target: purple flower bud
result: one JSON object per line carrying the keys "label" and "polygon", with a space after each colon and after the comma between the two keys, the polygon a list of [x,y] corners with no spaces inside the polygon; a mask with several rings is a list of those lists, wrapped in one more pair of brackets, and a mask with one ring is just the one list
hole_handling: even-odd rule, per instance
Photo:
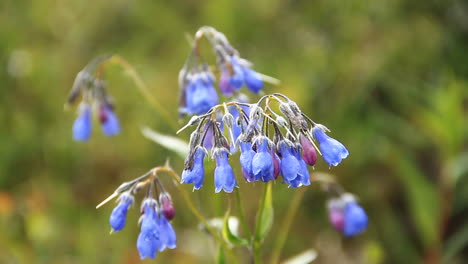
{"label": "purple flower bud", "polygon": [[168,193],[164,192],[165,193],[161,193],[160,198],[160,203],[162,207],[162,212],[165,217],[167,220],[171,220],[174,218],[175,214],[175,210],[171,199]]}
{"label": "purple flower bud", "polygon": [[300,143],[302,147],[302,157],[305,162],[310,166],[314,166],[316,162],[317,158],[317,154],[315,149],[311,142],[310,141],[305,135],[301,134],[300,135]]}
{"label": "purple flower bud", "polygon": [[230,77],[229,72],[227,69],[223,69],[220,76],[219,85],[220,91],[226,96],[232,96],[232,95],[234,92],[234,88],[231,84],[230,81]]}
{"label": "purple flower bud", "polygon": [[274,177],[275,181],[277,179],[279,175],[281,170],[280,171],[281,163],[280,158],[278,156],[275,152],[270,153],[272,154],[274,169]]}

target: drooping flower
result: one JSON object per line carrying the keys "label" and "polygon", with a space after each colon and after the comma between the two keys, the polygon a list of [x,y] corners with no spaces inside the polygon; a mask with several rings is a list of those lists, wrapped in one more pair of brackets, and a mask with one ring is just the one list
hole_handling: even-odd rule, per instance
{"label": "drooping flower", "polygon": [[240,142],[241,153],[240,157],[240,161],[245,179],[248,183],[249,182],[255,181],[255,176],[252,170],[252,162],[253,158],[256,153],[257,152],[253,151],[251,143],[247,142]]}
{"label": "drooping flower", "polygon": [[79,108],[80,113],[73,125],[73,138],[77,141],[87,141],[91,135],[92,125],[91,107],[88,104],[84,103],[80,105],[80,110]]}
{"label": "drooping flower", "polygon": [[172,249],[176,248],[176,235],[175,231],[172,226],[164,215],[160,215],[159,218],[159,237],[160,235],[159,251],[162,251],[167,248]]}
{"label": "drooping flower", "polygon": [[300,166],[298,174],[299,174],[300,178],[300,186],[307,186],[311,184],[310,179],[310,174],[306,163],[302,157],[300,153],[300,148],[301,147],[297,146],[296,147],[293,151],[293,155],[295,156],[298,161]]}
{"label": "drooping flower", "polygon": [[204,178],[204,165],[203,163],[205,155],[205,150],[201,147],[198,146],[194,151],[193,157],[189,157],[187,163],[183,172],[182,171],[181,183],[195,184],[193,188],[197,190],[202,187]]}
{"label": "drooping flower", "polygon": [[106,106],[101,106],[100,108],[99,115],[99,119],[101,123],[103,133],[107,136],[112,136],[116,135],[121,132],[120,131],[120,126],[119,121],[117,117],[110,107]]}
{"label": "drooping flower", "polygon": [[344,216],[343,212],[344,202],[339,199],[332,199],[328,201],[327,209],[328,207],[328,216],[329,220],[332,225],[337,231],[341,233],[343,232],[344,224]]}
{"label": "drooping flower", "polygon": [[208,73],[196,73],[188,78],[187,85],[185,91],[185,95],[186,105],[181,111],[190,114],[202,114],[208,111],[212,107],[217,104],[218,104],[219,100],[217,93],[213,85],[213,80]]}
{"label": "drooping flower", "polygon": [[134,200],[133,196],[126,192],[122,194],[121,194],[119,198],[120,202],[119,203],[113,210],[110,217],[109,221],[113,232],[117,232],[121,230],[125,227],[126,222],[126,218],[129,207],[133,204]]}
{"label": "drooping flower", "polygon": [[226,149],[222,148],[215,151],[215,157],[217,165],[214,174],[215,192],[217,193],[223,190],[230,194],[237,185],[233,170],[229,163],[228,158],[229,155]]}
{"label": "drooping flower", "polygon": [[328,202],[328,214],[330,222],[336,230],[342,233],[347,237],[355,236],[361,233],[366,230],[368,223],[368,218],[363,208],[358,205],[353,195],[347,193],[342,195],[339,198],[333,199]]}
{"label": "drooping flower", "polygon": [[319,143],[319,148],[325,161],[331,166],[336,166],[345,158],[350,154],[344,145],[338,141],[328,136],[325,132],[327,129],[322,125],[317,125],[311,130],[315,138]]}
{"label": "drooping flower", "polygon": [[149,258],[154,259],[160,246],[159,227],[156,209],[157,203],[154,199],[146,199],[143,203],[143,213],[141,223],[141,230],[137,240],[137,248],[139,252],[141,259]]}
{"label": "drooping flower", "polygon": [[274,166],[272,157],[270,151],[268,147],[268,143],[269,139],[265,137],[261,137],[256,140],[257,152],[254,156],[252,162],[252,170],[256,180],[262,180],[263,182],[267,182],[274,179]]}
{"label": "drooping flower", "polygon": [[230,84],[234,90],[239,90],[242,86],[244,82],[244,76],[242,68],[237,59],[235,56],[232,56],[230,60],[231,65],[232,69],[232,73],[229,79],[229,82]]}
{"label": "drooping flower", "polygon": [[263,81],[259,73],[246,66],[244,67],[243,68],[243,75],[246,86],[253,92],[258,94],[263,87]]}
{"label": "drooping flower", "polygon": [[282,157],[280,166],[283,177],[285,183],[294,188],[300,186],[300,178],[299,171],[301,167],[298,160],[293,154],[294,148],[286,143],[285,141],[280,141],[278,144],[278,150]]}
{"label": "drooping flower", "polygon": [[233,86],[231,85],[230,78],[229,70],[225,67],[222,67],[219,83],[219,86],[220,90],[224,96],[232,96],[235,90]]}

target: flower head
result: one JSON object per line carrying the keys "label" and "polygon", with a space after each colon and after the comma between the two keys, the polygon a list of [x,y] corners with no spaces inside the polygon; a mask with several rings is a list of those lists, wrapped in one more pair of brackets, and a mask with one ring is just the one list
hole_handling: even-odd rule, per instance
{"label": "flower head", "polygon": [[186,78],[188,79],[185,89],[185,107],[181,111],[190,114],[201,114],[206,112],[214,105],[218,104],[219,100],[217,93],[213,85],[213,80],[210,73],[203,72],[201,73],[195,73]]}
{"label": "flower head", "polygon": [[149,258],[154,259],[160,246],[160,240],[159,227],[156,209],[157,203],[154,199],[146,199],[143,203],[142,207],[143,209],[143,214],[141,220],[141,230],[137,240],[137,248],[139,252],[141,259]]}
{"label": "flower head", "polygon": [[84,103],[80,105],[80,110],[79,108],[80,113],[78,117],[75,121],[73,125],[73,138],[78,141],[87,141],[89,138],[91,134],[92,127],[91,108],[88,104]]}
{"label": "flower head", "polygon": [[185,168],[182,173],[181,182],[182,183],[194,184],[194,189],[198,189],[202,187],[204,178],[204,165],[203,163],[205,155],[205,150],[201,147],[197,146],[192,155],[188,156],[186,161]]}
{"label": "flower head", "polygon": [[263,182],[267,182],[274,179],[274,168],[273,159],[270,152],[268,145],[269,145],[269,139],[266,137],[260,137],[256,140],[257,152],[253,157],[252,164],[252,170],[256,180],[262,180]]}
{"label": "flower head", "polygon": [[229,163],[228,158],[229,155],[227,150],[223,148],[215,150],[214,154],[216,161],[217,165],[214,174],[215,190],[216,194],[222,190],[230,194],[237,185],[233,170]]}
{"label": "flower head", "polygon": [[113,209],[109,221],[113,232],[117,232],[123,229],[126,223],[126,218],[129,207],[133,204],[134,200],[133,196],[127,192],[124,193],[119,196],[120,203]]}
{"label": "flower head", "polygon": [[350,154],[344,145],[338,141],[328,136],[325,132],[328,129],[322,125],[317,125],[311,130],[315,138],[320,143],[319,147],[325,161],[331,166],[336,166],[345,158]]}

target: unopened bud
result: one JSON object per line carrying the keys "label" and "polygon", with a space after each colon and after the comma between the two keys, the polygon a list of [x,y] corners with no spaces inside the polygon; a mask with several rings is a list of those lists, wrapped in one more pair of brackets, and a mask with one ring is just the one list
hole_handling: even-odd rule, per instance
{"label": "unopened bud", "polygon": [[303,151],[302,152],[302,157],[305,162],[310,166],[316,165],[315,164],[317,160],[317,155],[316,151],[314,147],[310,141],[304,134],[300,134],[299,139],[300,139],[300,143],[302,147]]}
{"label": "unopened bud", "polygon": [[170,197],[167,193],[162,193],[160,196],[160,203],[162,207],[162,211],[164,215],[167,220],[171,220],[174,218],[175,214],[175,210],[173,206],[173,204]]}

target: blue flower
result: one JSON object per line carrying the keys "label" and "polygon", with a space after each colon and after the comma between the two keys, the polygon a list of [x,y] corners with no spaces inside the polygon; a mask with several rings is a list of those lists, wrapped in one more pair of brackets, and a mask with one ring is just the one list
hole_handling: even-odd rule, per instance
{"label": "blue flower", "polygon": [[204,167],[203,160],[204,162],[205,153],[204,149],[200,147],[197,147],[194,153],[192,160],[188,163],[192,164],[182,172],[181,183],[195,184],[194,185],[194,189],[198,189],[202,187],[204,178]]}
{"label": "blue flower", "polygon": [[296,157],[293,154],[294,149],[285,142],[283,141],[279,143],[278,150],[282,158],[280,167],[281,169],[281,173],[283,176],[284,182],[288,184],[292,187],[298,187],[300,184],[300,178],[299,171],[301,168],[300,164]]}
{"label": "blue flower", "polygon": [[325,161],[331,166],[336,166],[345,158],[349,155],[349,153],[345,146],[341,143],[325,134],[326,128],[321,125],[317,125],[312,129],[312,133],[319,143],[319,148]]}
{"label": "blue flower", "polygon": [[219,100],[216,90],[213,85],[213,80],[199,73],[194,75],[188,82],[185,93],[186,105],[183,111],[191,114],[202,114],[207,112],[213,106],[218,104]]}
{"label": "blue flower", "polygon": [[103,133],[107,136],[112,136],[116,135],[120,132],[120,128],[119,121],[115,114],[110,108],[106,106],[102,106],[100,110],[99,117],[101,124]]}
{"label": "blue flower", "polygon": [[307,186],[311,184],[310,179],[310,174],[308,168],[308,167],[305,161],[302,157],[300,153],[300,147],[298,146],[293,150],[293,154],[299,162],[300,168],[298,173],[300,177],[300,186]]}
{"label": "blue flower", "polygon": [[133,202],[134,200],[133,196],[127,193],[123,193],[119,198],[120,200],[119,204],[114,208],[111,214],[109,221],[113,232],[117,232],[123,229],[126,223],[126,218],[128,210],[130,206]]}
{"label": "blue flower", "polygon": [[268,148],[268,140],[265,136],[261,138],[257,139],[257,152],[254,156],[252,162],[252,170],[256,180],[262,180],[263,182],[267,182],[274,179],[274,166],[272,157],[270,152]]}
{"label": "blue flower", "polygon": [[232,95],[234,92],[234,87],[231,85],[230,78],[229,70],[224,67],[221,72],[221,74],[219,82],[219,88],[223,95],[228,96],[232,96]]}
{"label": "blue flower", "polygon": [[255,181],[255,175],[253,174],[252,167],[252,162],[253,158],[256,153],[257,152],[253,151],[251,143],[245,142],[240,142],[241,153],[240,158],[240,162],[242,167],[243,173],[244,176],[247,182],[250,182]]}
{"label": "blue flower", "polygon": [[344,221],[343,234],[348,237],[354,236],[359,234],[363,232],[367,228],[368,222],[368,218],[363,208],[359,206],[356,202],[349,202],[345,204],[343,215]]}
{"label": "blue flower", "polygon": [[141,224],[141,230],[137,242],[137,248],[139,252],[141,259],[149,258],[154,259],[160,246],[159,229],[157,214],[155,207],[156,205],[156,201],[152,199],[148,199],[143,202],[143,214]]}
{"label": "blue flower", "polygon": [[233,90],[239,90],[242,86],[244,82],[244,74],[241,66],[237,61],[236,57],[231,57],[231,64],[233,73],[230,77],[229,81],[230,85],[235,89]]}
{"label": "blue flower", "polygon": [[164,216],[165,215],[161,215],[159,219],[159,236],[160,238],[159,251],[163,251],[166,248],[172,249],[176,248],[176,235],[175,231],[172,226],[169,222]]}
{"label": "blue flower", "polygon": [[89,105],[83,103],[82,107],[81,112],[77,119],[75,121],[73,125],[73,136],[76,141],[87,141],[89,138],[91,134],[92,126],[91,109]]}
{"label": "blue flower", "polygon": [[233,170],[228,161],[228,154],[227,150],[223,149],[218,149],[220,150],[215,151],[215,156],[217,165],[214,174],[215,192],[217,193],[223,190],[228,193],[231,193],[236,185],[237,187],[236,180]]}
{"label": "blue flower", "polygon": [[243,72],[244,80],[246,85],[251,91],[258,94],[263,87],[263,81],[259,73],[255,72],[255,71],[248,67],[243,67]]}

